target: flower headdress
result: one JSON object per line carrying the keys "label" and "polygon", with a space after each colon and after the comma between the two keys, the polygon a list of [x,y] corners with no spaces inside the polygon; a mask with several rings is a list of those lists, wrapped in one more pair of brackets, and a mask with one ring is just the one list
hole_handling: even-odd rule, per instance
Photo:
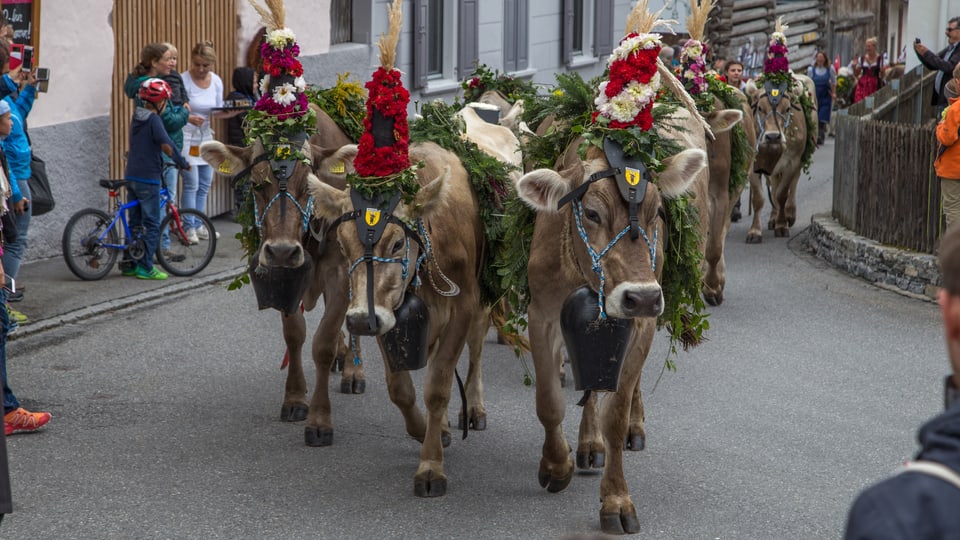
{"label": "flower headdress", "polygon": [[300,51],[294,32],[285,26],[283,0],[265,0],[268,10],[258,5],[253,0],[248,0],[261,17],[267,31],[260,51],[266,75],[260,81],[261,97],[247,116],[248,131],[247,136],[250,140],[260,138],[264,144],[273,146],[277,154],[275,159],[287,159],[294,157],[305,159],[296,143],[302,143],[316,124],[316,113],[309,108],[306,93],[307,86],[303,76],[303,69],[298,57]]}
{"label": "flower headdress", "polygon": [[399,190],[408,199],[418,188],[408,155],[409,133],[407,118],[407,109],[409,102],[409,93],[402,83],[401,72],[394,67],[396,48],[402,25],[402,0],[394,0],[388,9],[389,25],[387,34],[381,35],[379,43],[380,65],[365,86],[368,92],[364,122],[364,132],[359,140],[357,154],[354,160],[355,175],[348,176],[348,181],[355,190],[368,198],[379,193]]}
{"label": "flower headdress", "polygon": [[716,5],[716,0],[703,1],[699,3],[695,0],[691,0],[691,14],[687,19],[687,29],[690,36],[681,49],[680,58],[683,79],[686,90],[695,97],[708,91],[706,58],[708,50],[704,34],[704,29],[710,13]]}
{"label": "flower headdress", "polygon": [[791,77],[790,74],[789,62],[787,56],[788,51],[785,33],[788,26],[782,22],[782,18],[778,18],[776,23],[775,30],[771,35],[769,43],[767,57],[764,64],[764,79],[776,82],[785,81],[789,81]]}

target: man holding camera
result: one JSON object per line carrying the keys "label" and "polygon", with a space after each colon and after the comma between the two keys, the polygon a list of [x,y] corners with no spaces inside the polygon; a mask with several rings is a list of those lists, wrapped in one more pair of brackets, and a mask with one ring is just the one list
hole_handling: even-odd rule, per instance
{"label": "man holding camera", "polygon": [[914,49],[919,60],[926,68],[937,71],[934,87],[934,92],[931,103],[935,108],[936,117],[939,119],[941,113],[948,104],[944,90],[947,83],[951,80],[954,67],[960,62],[960,22],[960,17],[954,17],[948,21],[945,31],[948,41],[947,47],[936,53],[924,45],[919,37],[915,39]]}
{"label": "man holding camera", "polygon": [[919,429],[918,436],[921,448],[914,461],[908,462],[898,474],[867,489],[860,494],[850,510],[845,536],[846,540],[875,539],[956,538],[960,528],[960,422],[960,316],[960,223],[949,228],[941,239],[939,257],[943,285],[938,295],[946,344],[953,373],[945,378],[945,412],[934,418]]}

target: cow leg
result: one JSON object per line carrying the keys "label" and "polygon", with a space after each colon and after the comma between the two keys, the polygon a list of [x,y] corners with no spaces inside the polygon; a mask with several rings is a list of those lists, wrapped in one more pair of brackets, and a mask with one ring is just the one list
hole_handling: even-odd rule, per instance
{"label": "cow leg", "polygon": [[579,429],[578,444],[576,454],[576,464],[578,469],[603,468],[605,459],[603,437],[600,430],[597,400],[598,400],[598,392],[592,392],[583,407]]}
{"label": "cow leg", "polygon": [[706,302],[713,306],[719,306],[723,301],[723,293],[725,285],[725,274],[724,249],[726,234],[730,224],[731,209],[729,190],[729,176],[725,176],[726,181],[722,183],[711,180],[709,188],[710,209],[708,234],[705,247],[705,259],[706,266],[703,278],[703,295]]}
{"label": "cow leg", "polygon": [[[365,379],[363,366],[362,362],[356,363],[352,349],[348,344],[346,336],[341,329],[338,333],[336,358],[334,364],[338,364],[342,367],[342,371],[340,391],[345,394],[361,394],[365,392]],[[357,358],[361,358],[359,339],[356,344],[357,350]]]}
{"label": "cow leg", "polygon": [[641,393],[640,380],[638,379],[637,383],[634,387],[632,397],[630,412],[630,419],[624,449],[635,451],[643,450],[645,447],[645,438],[646,438],[644,421],[645,417]]}
{"label": "cow leg", "polygon": [[798,168],[795,173],[790,175],[789,181],[786,183],[789,187],[784,205],[786,222],[788,227],[793,227],[796,221],[797,210],[796,207],[796,191],[800,175],[800,169]]}
{"label": "cow leg", "polygon": [[759,173],[754,172],[750,174],[750,200],[753,217],[746,239],[747,244],[762,243],[762,230],[760,224],[760,216],[764,205],[763,178]]}
{"label": "cow leg", "polygon": [[[340,333],[347,307],[347,296],[343,294],[330,294],[328,290],[324,295],[325,303],[324,312],[312,343],[312,350],[315,367],[316,380],[304,434],[306,446],[329,446],[333,444],[333,429],[329,391],[330,368],[335,361],[341,345]],[[348,362],[352,364],[352,359]]]}
{"label": "cow leg", "polygon": [[384,360],[387,387],[390,398],[400,411],[404,419],[406,431],[413,439],[423,442],[426,431],[426,425],[424,417],[416,405],[416,393],[410,375],[408,371],[391,372],[381,345],[381,355]]}
{"label": "cow leg", "polygon": [[622,368],[620,386],[617,392],[605,396],[601,411],[601,427],[606,445],[607,461],[601,481],[601,502],[600,519],[602,532],[610,534],[631,534],[639,532],[639,521],[623,474],[623,442],[627,434],[631,403],[635,387],[639,386],[639,380],[643,365],[654,336],[655,325],[652,320],[639,323],[638,333]]}
{"label": "cow leg", "polygon": [[482,349],[489,326],[489,311],[484,309],[477,309],[467,337],[467,343],[469,351],[469,366],[465,389],[467,401],[467,418],[463,418],[463,413],[459,414],[458,428],[462,429],[465,421],[469,429],[480,430],[486,430],[487,416],[483,399],[482,366]]}
{"label": "cow leg", "polygon": [[[426,432],[421,447],[419,465],[414,478],[414,494],[421,497],[436,497],[446,494],[447,478],[443,469],[443,433],[447,418],[447,413],[455,368],[465,343],[464,337],[471,330],[470,326],[474,324],[476,315],[475,310],[480,308],[459,307],[453,311],[449,324],[441,331],[438,343],[429,363],[424,386],[424,399],[427,410],[427,421]],[[468,292],[462,299],[468,307],[477,305],[475,292],[471,303],[471,296]]]}
{"label": "cow leg", "polygon": [[561,341],[559,323],[548,325],[542,322],[546,318],[531,304],[529,311],[529,333],[536,377],[536,409],[538,417],[544,429],[544,441],[538,475],[539,484],[550,492],[558,492],[566,488],[572,479],[574,468],[574,462],[571,456],[571,449],[566,440],[562,428],[562,423],[565,412],[564,398],[558,375],[558,367],[561,360],[559,353]]}
{"label": "cow leg", "polygon": [[302,363],[302,349],[306,336],[306,329],[304,316],[298,309],[295,313],[288,315],[281,315],[283,337],[286,345],[289,362],[283,402],[280,417],[281,421],[290,422],[306,420],[308,410],[308,405],[306,397],[306,386]]}
{"label": "cow leg", "polygon": [[772,184],[773,200],[774,212],[771,213],[770,223],[776,237],[789,237],[789,227],[787,223],[786,208],[789,190],[790,190],[789,183],[781,172],[775,172],[773,176],[775,180]]}

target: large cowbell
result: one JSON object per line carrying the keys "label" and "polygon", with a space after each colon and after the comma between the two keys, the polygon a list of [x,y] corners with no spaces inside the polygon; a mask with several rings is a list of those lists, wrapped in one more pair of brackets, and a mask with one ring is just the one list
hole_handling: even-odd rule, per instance
{"label": "large cowbell", "polygon": [[273,267],[268,269],[259,265],[259,249],[251,258],[249,270],[250,279],[255,291],[259,309],[277,309],[285,315],[292,315],[299,307],[300,301],[307,286],[312,273],[313,265],[312,261],[308,256],[300,267],[292,268]]}
{"label": "large cowbell", "polygon": [[381,339],[389,368],[393,372],[408,370],[416,370],[426,366],[428,358],[429,320],[429,310],[425,303],[411,291],[407,291],[399,308],[395,311],[396,323],[391,330],[382,335]]}
{"label": "large cowbell", "polygon": [[561,313],[561,330],[571,363],[576,390],[617,391],[621,368],[634,330],[634,320],[608,317],[600,319],[598,293],[585,286],[574,290],[564,302]]}
{"label": "large cowbell", "polygon": [[630,231],[631,238],[636,239],[639,235],[639,226],[638,209],[645,196],[647,185],[650,180],[646,165],[639,159],[625,157],[622,145],[608,137],[603,140],[604,152],[608,162],[613,169],[617,187],[622,198],[628,204]]}
{"label": "large cowbell", "polygon": [[764,82],[764,92],[773,108],[777,107],[787,91],[787,81],[780,82],[777,86],[771,79]]}

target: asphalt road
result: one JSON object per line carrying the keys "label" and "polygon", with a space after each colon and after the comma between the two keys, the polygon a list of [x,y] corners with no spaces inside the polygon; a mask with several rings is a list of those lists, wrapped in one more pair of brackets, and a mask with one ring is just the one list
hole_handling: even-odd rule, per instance
{"label": "asphalt road", "polygon": [[[229,293],[221,283],[173,293],[155,301],[28,335],[9,344],[11,380],[26,407],[52,411],[54,418],[42,432],[8,438],[16,511],[3,520],[0,537],[16,539],[173,539],[415,538],[436,539],[559,538],[573,533],[599,534],[599,474],[578,474],[567,490],[553,495],[539,488],[536,477],[543,432],[534,414],[534,389],[523,385],[523,369],[510,350],[488,338],[484,354],[488,429],[454,441],[444,454],[449,493],[434,500],[412,495],[419,445],[405,435],[400,415],[387,398],[381,361],[371,340],[363,342],[368,385],[365,395],[341,395],[337,378],[331,384],[336,433],[333,447],[304,447],[302,424],[278,421],[284,373],[278,370],[283,351],[278,314],[256,310],[251,287]],[[804,252],[802,230],[812,214],[830,209],[831,142],[817,154],[812,179],[800,179],[800,217],[792,239],[776,238],[767,230],[761,245],[745,245],[746,221],[734,225],[729,236],[725,303],[711,310],[709,342],[677,358],[678,371],[661,374],[668,339],[659,335],[644,372],[648,449],[626,455],[626,473],[645,539],[804,539],[841,537],[848,506],[860,488],[887,475],[916,450],[915,428],[942,408],[940,383],[948,369],[936,305],[875,287],[831,268]],[[567,388],[566,438],[575,444],[579,394]]]}

